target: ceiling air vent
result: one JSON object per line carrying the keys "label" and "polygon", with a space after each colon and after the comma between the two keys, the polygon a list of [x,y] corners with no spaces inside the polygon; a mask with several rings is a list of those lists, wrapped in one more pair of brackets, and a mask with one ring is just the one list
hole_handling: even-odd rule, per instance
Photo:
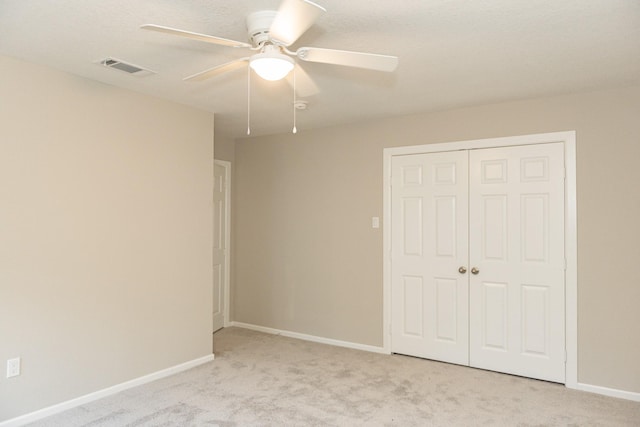
{"label": "ceiling air vent", "polygon": [[98,63],[106,67],[113,68],[133,75],[140,76],[144,76],[152,74],[155,74],[155,72],[130,63],[125,62],[121,60],[109,57],[98,61]]}

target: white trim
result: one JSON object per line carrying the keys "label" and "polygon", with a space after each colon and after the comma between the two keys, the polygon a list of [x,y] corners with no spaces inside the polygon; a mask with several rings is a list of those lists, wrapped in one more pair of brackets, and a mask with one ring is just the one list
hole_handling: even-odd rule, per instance
{"label": "white trim", "polygon": [[565,226],[565,254],[566,260],[565,283],[565,347],[567,355],[565,369],[565,385],[569,388],[574,388],[578,381],[578,320],[577,303],[578,299],[577,254],[578,247],[577,240],[577,186],[576,165],[577,161],[576,152],[576,132],[567,132],[565,138],[565,196],[565,213],[566,217]]}
{"label": "white trim", "polygon": [[393,153],[388,149],[384,149],[383,152],[383,251],[383,347],[387,353],[391,354],[391,330],[392,326],[391,317],[391,240],[391,181],[392,161]]}
{"label": "white trim", "polygon": [[231,170],[232,164],[228,161],[214,159],[214,164],[219,164],[225,168],[225,180],[227,187],[225,190],[225,215],[226,219],[225,230],[225,247],[227,252],[225,255],[225,262],[224,289],[223,326],[226,327],[230,325],[230,268],[231,246]]}
{"label": "white trim", "polygon": [[611,397],[619,398],[634,401],[640,402],[640,393],[615,389],[587,384],[582,383],[578,383],[573,387],[569,387],[577,390],[594,393]]}
{"label": "white trim", "polygon": [[137,378],[76,398],[57,404],[23,415],[4,421],[0,422],[0,427],[15,427],[25,425],[62,412],[109,396],[150,382],[170,376],[214,360],[214,355],[212,354],[177,365]]}
{"label": "white trim", "polygon": [[265,333],[303,340],[313,342],[347,348],[383,354],[390,354],[382,347],[374,346],[350,342],[315,336],[306,334],[283,330],[266,327],[234,321],[229,325],[231,326],[243,328]]}
{"label": "white trim", "polygon": [[563,132],[558,132],[539,134],[524,135],[473,140],[417,145],[387,148],[384,149],[384,156],[391,156],[450,151],[503,147],[544,143],[563,142],[570,140],[575,140],[575,131],[565,131]]}
{"label": "white trim", "polygon": [[565,369],[565,385],[569,388],[577,388],[577,355],[578,351],[577,338],[577,215],[576,170],[576,131],[559,132],[495,138],[388,148],[383,150],[383,214],[383,347],[386,352],[391,352],[391,213],[391,163],[393,156],[397,156],[448,151],[466,150],[559,142],[564,143],[566,176],[565,185],[565,255],[567,262],[565,277],[565,302],[566,330],[565,334],[567,358]]}

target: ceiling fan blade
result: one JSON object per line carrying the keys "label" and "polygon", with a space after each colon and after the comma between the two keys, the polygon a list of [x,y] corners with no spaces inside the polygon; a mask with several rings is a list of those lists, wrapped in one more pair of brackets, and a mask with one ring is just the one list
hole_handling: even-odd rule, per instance
{"label": "ceiling fan blade", "polygon": [[248,43],[222,38],[203,34],[186,31],[163,26],[151,24],[146,24],[139,27],[142,29],[160,32],[206,42],[231,47],[244,47],[251,48],[252,46]]}
{"label": "ceiling fan blade", "polygon": [[381,71],[391,72],[395,70],[398,64],[398,57],[385,55],[329,49],[308,47],[302,47],[296,51],[297,57],[305,61],[331,64],[362,68]]}
{"label": "ceiling fan blade", "polygon": [[315,21],[326,10],[322,7],[308,0],[283,0],[275,18],[269,30],[269,34],[272,38],[281,42],[286,46],[293,44]]}
{"label": "ceiling fan blade", "polygon": [[[295,65],[295,84],[296,96],[303,97],[307,97],[318,94],[321,91],[309,75],[300,65]],[[293,88],[294,84],[294,73],[289,73],[287,76],[287,81]]]}
{"label": "ceiling fan blade", "polygon": [[243,58],[237,60],[220,65],[212,68],[187,77],[182,80],[187,81],[200,81],[217,76],[218,75],[238,69],[246,66],[250,58]]}

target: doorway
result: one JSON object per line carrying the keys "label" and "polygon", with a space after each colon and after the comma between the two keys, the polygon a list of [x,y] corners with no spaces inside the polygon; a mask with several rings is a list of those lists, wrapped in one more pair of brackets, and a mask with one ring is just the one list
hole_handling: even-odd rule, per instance
{"label": "doorway", "polygon": [[226,161],[214,160],[214,216],[213,239],[213,290],[212,294],[213,302],[212,323],[214,332],[226,326],[229,322],[230,262],[230,202],[231,180],[231,163]]}

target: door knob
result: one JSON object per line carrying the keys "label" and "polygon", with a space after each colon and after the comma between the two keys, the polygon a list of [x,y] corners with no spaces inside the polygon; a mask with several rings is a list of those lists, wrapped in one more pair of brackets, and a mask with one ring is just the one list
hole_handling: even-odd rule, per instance
{"label": "door knob", "polygon": [[475,267],[474,266],[471,270],[471,273],[475,275],[477,275],[479,272],[479,270]]}
{"label": "door knob", "polygon": [[460,266],[462,267],[459,267],[458,271],[460,274],[464,274],[468,271],[467,270],[464,266]]}

